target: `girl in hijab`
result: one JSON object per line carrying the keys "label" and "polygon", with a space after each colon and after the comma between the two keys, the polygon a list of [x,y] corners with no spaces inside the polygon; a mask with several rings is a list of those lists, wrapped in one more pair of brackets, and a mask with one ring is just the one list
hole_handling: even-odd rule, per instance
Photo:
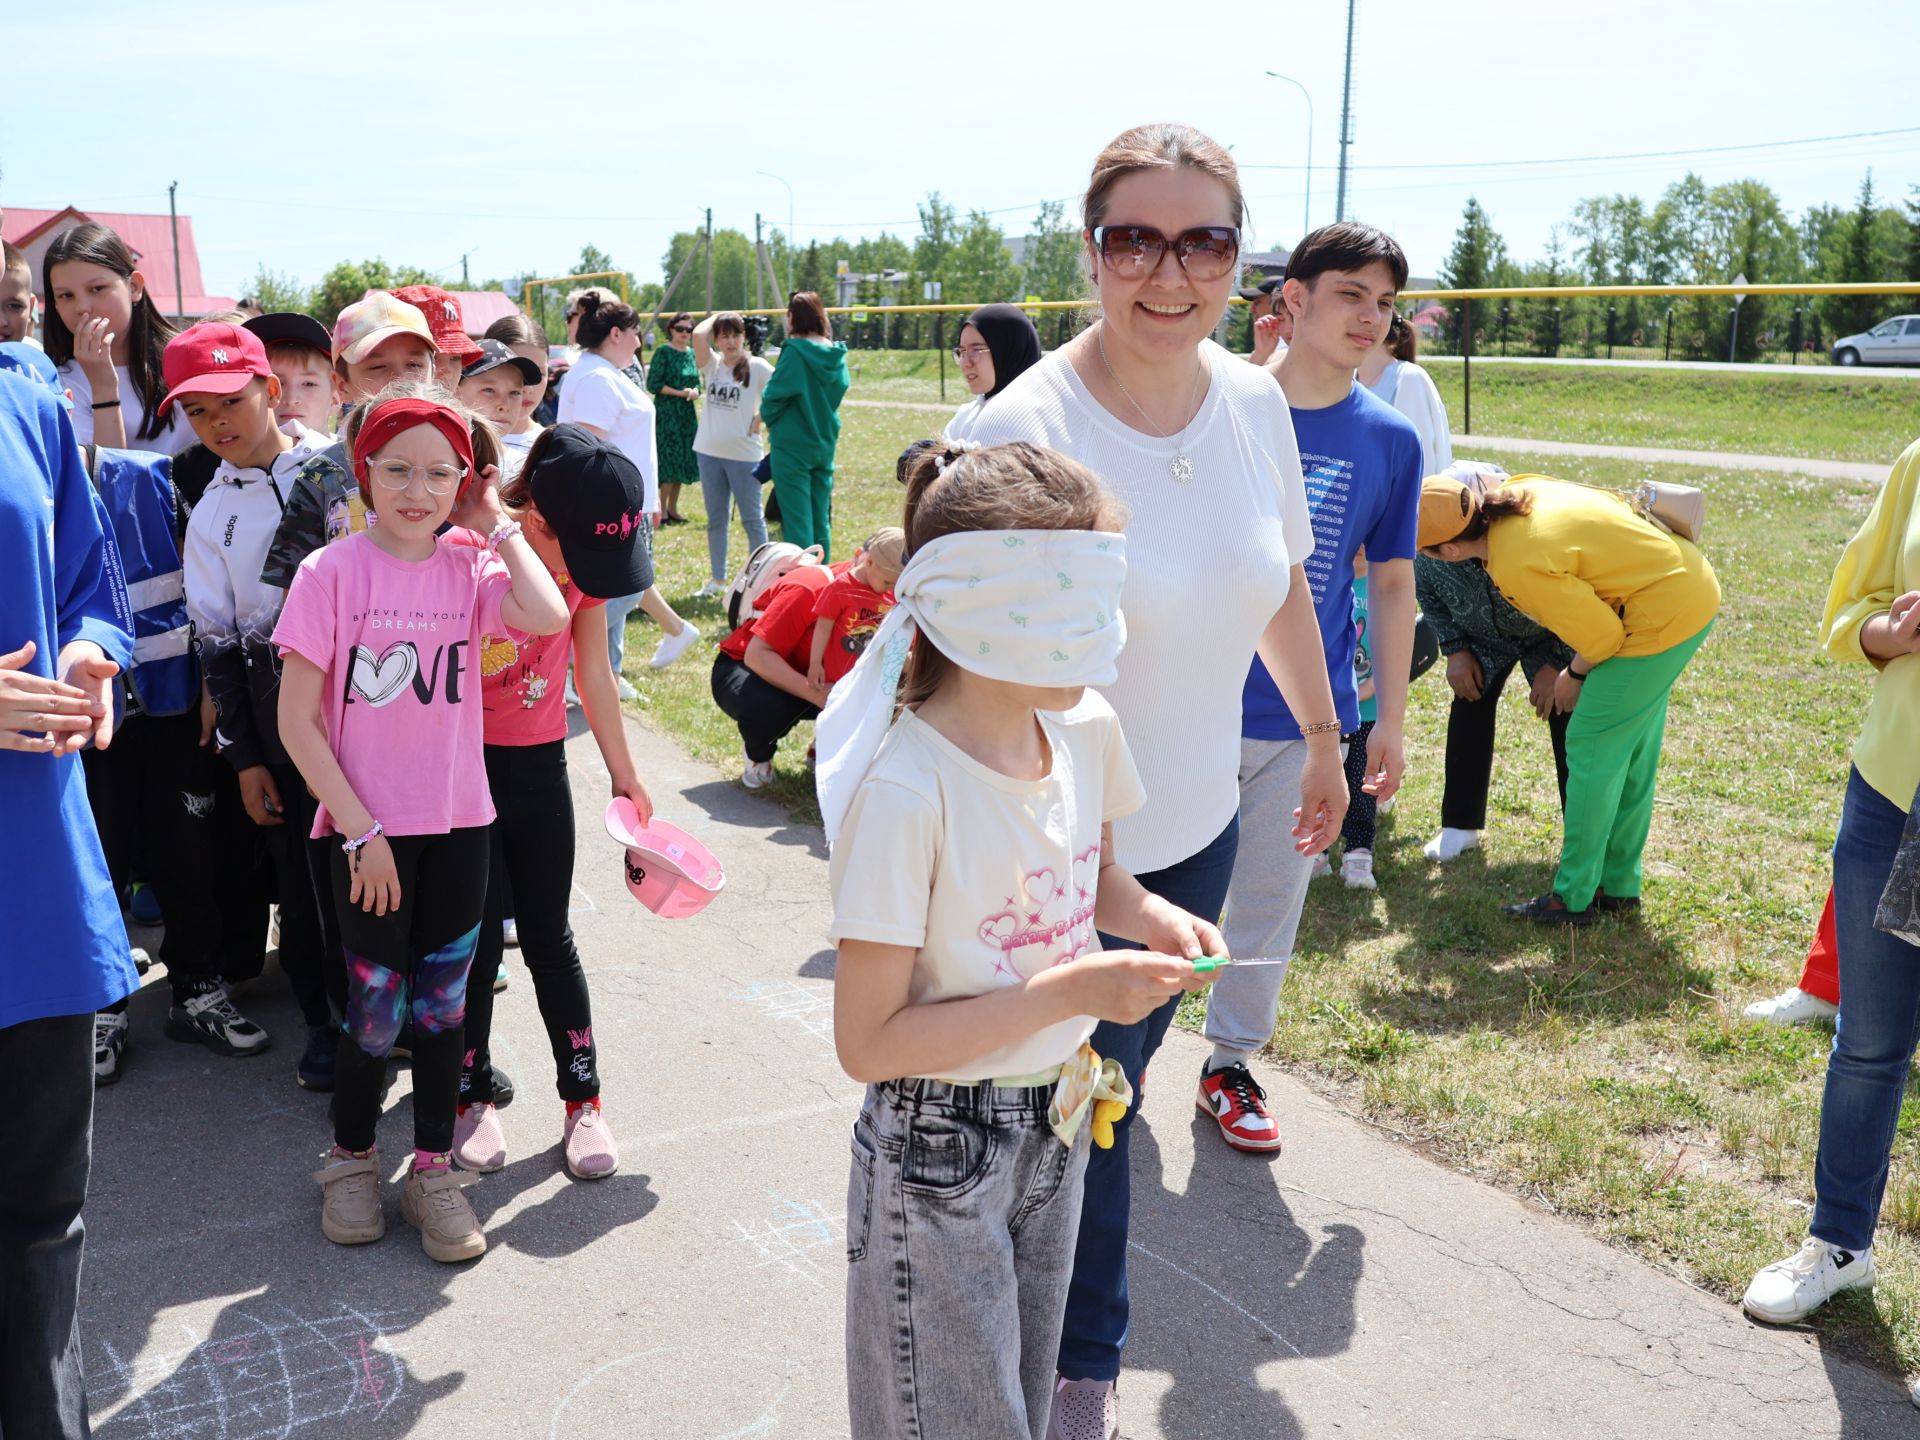
{"label": "girl in hijab", "polygon": [[1042,349],[1037,329],[1024,311],[1012,304],[991,304],[975,309],[963,326],[953,354],[975,398],[959,410],[943,434],[948,441],[967,439],[984,406],[1042,358]]}

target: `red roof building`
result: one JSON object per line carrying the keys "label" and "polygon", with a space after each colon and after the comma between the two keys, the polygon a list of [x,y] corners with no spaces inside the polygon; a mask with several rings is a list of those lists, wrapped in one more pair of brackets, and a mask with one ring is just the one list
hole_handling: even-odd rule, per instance
{"label": "red roof building", "polygon": [[[58,210],[23,209],[8,205],[0,235],[26,253],[34,275],[36,293],[42,288],[43,258],[54,237],[68,227],[94,220],[114,230],[132,251],[150,293],[159,309],[169,316],[183,314],[190,319],[233,307],[232,298],[206,295],[190,216],[178,217],[180,294],[176,294],[172,223],[169,216],[85,211],[70,205]],[[49,297],[41,295],[43,306],[50,305]]]}

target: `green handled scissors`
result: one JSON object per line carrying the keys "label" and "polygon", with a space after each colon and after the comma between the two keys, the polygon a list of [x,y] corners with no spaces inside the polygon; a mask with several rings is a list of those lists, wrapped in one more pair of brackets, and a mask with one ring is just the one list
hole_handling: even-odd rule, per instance
{"label": "green handled scissors", "polygon": [[1290,964],[1290,957],[1267,957],[1243,960],[1226,957],[1203,957],[1192,962],[1195,972],[1203,974],[1210,974],[1227,967],[1277,966]]}

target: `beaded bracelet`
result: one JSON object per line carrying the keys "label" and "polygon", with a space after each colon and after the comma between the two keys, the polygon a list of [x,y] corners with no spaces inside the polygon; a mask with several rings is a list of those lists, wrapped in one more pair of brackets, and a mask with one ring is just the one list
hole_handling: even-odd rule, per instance
{"label": "beaded bracelet", "polygon": [[356,839],[343,841],[342,846],[343,851],[350,856],[354,855],[374,838],[384,834],[383,825],[376,819],[371,828],[363,835]]}
{"label": "beaded bracelet", "polygon": [[522,533],[522,524],[517,521],[506,521],[495,528],[487,538],[487,549],[497,553],[498,547],[506,541]]}
{"label": "beaded bracelet", "polygon": [[1335,719],[1304,725],[1300,727],[1301,734],[1303,738],[1312,736],[1317,734],[1330,733],[1338,734],[1342,728],[1339,720]]}

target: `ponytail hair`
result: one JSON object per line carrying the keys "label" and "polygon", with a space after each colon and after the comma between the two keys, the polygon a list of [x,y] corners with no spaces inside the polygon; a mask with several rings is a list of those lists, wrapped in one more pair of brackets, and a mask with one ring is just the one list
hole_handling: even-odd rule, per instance
{"label": "ponytail hair", "polygon": [[1485,536],[1492,523],[1503,519],[1530,515],[1534,508],[1534,495],[1504,485],[1488,484],[1477,495],[1473,513],[1465,530],[1454,539],[1462,541],[1475,541]]}
{"label": "ponytail hair", "polygon": [[578,309],[579,318],[576,334],[577,341],[585,350],[596,351],[607,341],[614,329],[638,329],[639,314],[630,306],[590,290],[581,296]]}
{"label": "ponytail hair", "polygon": [[[58,367],[74,360],[74,336],[52,302],[51,272],[56,265],[72,262],[94,264],[111,271],[130,284],[138,266],[132,251],[114,231],[94,221],[69,227],[55,236],[42,261],[42,279],[46,354]],[[162,358],[167,344],[178,332],[152,301],[150,289],[143,286],[141,295],[133,300],[127,345],[129,378],[143,405],[144,417],[135,439],[155,439],[167,426],[156,412],[166,394]]]}
{"label": "ponytail hair", "polygon": [[817,292],[793,292],[790,297],[787,318],[787,333],[793,337],[806,337],[831,338],[831,331],[823,302]]}

